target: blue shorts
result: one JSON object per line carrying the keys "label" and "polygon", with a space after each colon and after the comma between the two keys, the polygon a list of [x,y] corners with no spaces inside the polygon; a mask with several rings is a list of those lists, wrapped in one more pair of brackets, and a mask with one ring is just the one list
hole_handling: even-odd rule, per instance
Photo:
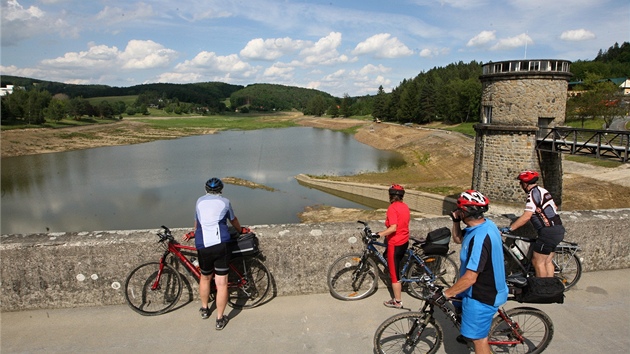
{"label": "blue shorts", "polygon": [[487,337],[489,333],[492,320],[498,311],[498,307],[496,307],[482,303],[474,299],[465,296],[462,301],[462,321],[460,331],[463,336],[472,340],[481,339]]}

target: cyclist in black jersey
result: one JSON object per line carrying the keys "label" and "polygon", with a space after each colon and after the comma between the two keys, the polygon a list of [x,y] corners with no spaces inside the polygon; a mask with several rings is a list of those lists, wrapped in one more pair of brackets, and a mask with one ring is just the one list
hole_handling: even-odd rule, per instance
{"label": "cyclist in black jersey", "polygon": [[525,210],[521,216],[511,224],[509,228],[502,229],[501,232],[509,232],[519,228],[524,225],[530,220],[538,234],[534,247],[532,258],[532,262],[537,277],[554,277],[554,266],[552,262],[555,248],[564,239],[565,229],[557,212],[557,207],[550,193],[545,189],[536,184],[539,178],[538,172],[534,171],[523,171],[517,177],[521,187],[528,195]]}

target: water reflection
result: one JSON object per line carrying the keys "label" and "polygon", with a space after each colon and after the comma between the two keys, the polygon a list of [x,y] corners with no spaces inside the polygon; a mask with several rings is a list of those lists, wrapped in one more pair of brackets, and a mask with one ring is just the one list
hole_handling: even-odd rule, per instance
{"label": "water reflection", "polygon": [[211,176],[225,177],[230,176],[246,179],[274,188],[275,192],[226,184],[224,194],[231,199],[239,219],[245,225],[298,222],[297,214],[309,205],[322,204],[340,207],[370,208],[356,202],[299,185],[293,177],[300,173],[338,175],[354,174],[366,171],[380,171],[401,165],[404,159],[398,154],[377,150],[356,141],[348,134],[321,129],[295,128],[224,132],[213,135],[199,136],[127,146],[120,146],[2,159],[2,233],[25,233],[49,231],[82,231],[128,229],[154,229],[163,224],[173,227],[191,227],[194,216],[194,201],[204,192],[203,183]]}

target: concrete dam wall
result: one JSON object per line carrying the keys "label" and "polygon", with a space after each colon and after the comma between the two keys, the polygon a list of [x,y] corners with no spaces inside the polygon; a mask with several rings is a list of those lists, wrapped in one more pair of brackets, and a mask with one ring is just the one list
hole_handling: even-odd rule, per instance
{"label": "concrete dam wall", "polygon": [[[142,263],[158,260],[163,251],[157,242],[156,230],[102,231],[73,233],[17,234],[1,235],[0,252],[0,298],[2,311],[124,304],[124,282],[129,272]],[[251,227],[259,237],[266,264],[273,276],[275,294],[279,296],[327,292],[326,277],[327,269],[336,258],[345,253],[362,251],[363,245],[357,238],[361,225],[355,222],[333,223],[259,225]],[[630,268],[630,209],[561,212],[567,231],[566,240],[577,242],[581,245],[584,271]],[[412,235],[424,237],[428,231],[453,224],[447,216],[411,220]],[[499,226],[509,225],[509,219],[502,215],[488,214]],[[185,273],[196,299],[197,282]],[[173,234],[179,239],[190,229],[173,229]],[[374,230],[382,229],[383,220],[369,222]],[[455,244],[451,244],[451,250],[460,250]],[[534,233],[530,228],[522,233]]]}

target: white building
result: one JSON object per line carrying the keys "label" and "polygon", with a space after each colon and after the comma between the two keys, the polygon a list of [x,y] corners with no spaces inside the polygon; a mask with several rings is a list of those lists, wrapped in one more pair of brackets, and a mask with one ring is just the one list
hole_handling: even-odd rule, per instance
{"label": "white building", "polygon": [[6,96],[4,95],[12,94],[13,92],[14,85],[8,85],[5,87],[0,87],[0,96]]}

